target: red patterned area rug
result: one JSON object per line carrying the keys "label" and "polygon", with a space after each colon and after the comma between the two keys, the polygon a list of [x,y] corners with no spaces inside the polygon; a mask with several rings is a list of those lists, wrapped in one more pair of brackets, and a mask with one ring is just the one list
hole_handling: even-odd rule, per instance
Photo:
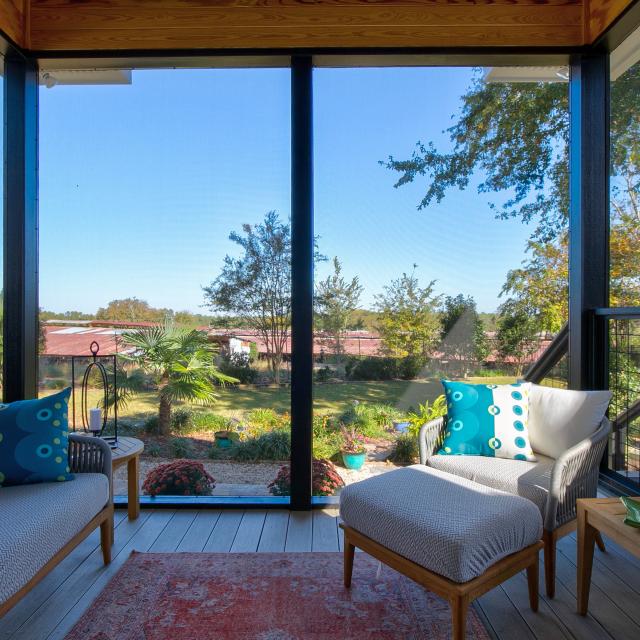
{"label": "red patterned area rug", "polygon": [[[341,553],[133,553],[68,635],[66,640],[352,640],[433,640],[450,638],[451,628],[448,603],[363,553],[356,554],[351,590],[344,588],[342,581],[343,562]],[[474,609],[469,612],[467,638],[488,639],[488,634]]]}

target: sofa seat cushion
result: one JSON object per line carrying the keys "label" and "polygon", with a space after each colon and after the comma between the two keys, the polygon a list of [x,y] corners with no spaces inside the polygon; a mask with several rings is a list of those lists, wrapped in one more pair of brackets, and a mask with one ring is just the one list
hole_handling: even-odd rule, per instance
{"label": "sofa seat cushion", "polygon": [[4,602],[21,588],[67,543],[86,526],[88,522],[104,508],[109,498],[109,484],[106,476],[98,473],[80,473],[71,481],[34,484],[0,488],[0,602]]}
{"label": "sofa seat cushion", "polygon": [[460,583],[468,581],[484,573],[489,567],[505,557],[523,549],[539,540],[542,534],[542,519],[536,506],[526,499],[490,488],[463,478],[421,465],[415,465],[392,471],[348,486],[340,493],[340,515],[347,525],[396,553],[434,572]]}
{"label": "sofa seat cushion", "polygon": [[446,456],[434,455],[428,458],[427,466],[465,478],[489,487],[524,497],[535,503],[543,516],[547,500],[551,473],[555,460],[536,453],[537,461],[533,462],[476,456]]}

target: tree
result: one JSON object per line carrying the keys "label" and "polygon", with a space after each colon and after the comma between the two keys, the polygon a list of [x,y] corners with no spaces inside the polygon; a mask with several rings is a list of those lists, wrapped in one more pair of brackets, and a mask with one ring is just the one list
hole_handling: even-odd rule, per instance
{"label": "tree", "polygon": [[91,320],[95,319],[95,315],[73,310],[60,313],[58,313],[41,309],[39,313],[40,320],[43,322],[50,320],[58,320],[56,319],[78,321]]}
{"label": "tree", "polygon": [[228,238],[241,248],[240,257],[226,255],[220,275],[204,290],[205,303],[213,310],[237,316],[248,326],[256,330],[264,342],[269,362],[274,374],[275,383],[279,383],[282,361],[289,334],[291,315],[291,235],[290,224],[281,222],[276,211],[269,211],[262,223],[255,225],[243,224],[243,234],[232,231]]}
{"label": "tree", "polygon": [[401,277],[392,281],[390,285],[384,287],[384,293],[375,296],[377,309],[380,315],[378,328],[380,332],[385,353],[398,357],[414,356],[426,358],[436,345],[440,334],[440,324],[436,313],[440,298],[433,293],[435,280],[430,282],[426,287],[420,287],[415,271],[417,264],[411,274],[403,273]]}
{"label": "tree", "polygon": [[[568,148],[569,130],[567,85],[562,83],[488,83],[478,76],[463,97],[461,112],[454,125],[447,130],[453,146],[451,150],[439,150],[432,144],[418,143],[412,156],[405,161],[389,157],[383,164],[400,174],[396,188],[424,177],[427,181],[426,193],[417,208],[424,209],[434,202],[440,202],[451,187],[466,188],[477,170],[485,177],[477,187],[479,193],[502,192],[509,196],[502,206],[492,205],[497,216],[503,218],[515,217],[534,226],[528,249],[529,256],[520,269],[509,272],[503,291],[512,309],[516,302],[520,307],[518,313],[526,311],[535,315],[540,329],[557,330],[567,317],[567,236],[569,202],[568,193]],[[640,111],[637,98],[640,93],[640,64],[635,64],[611,84],[611,162],[612,184],[611,235],[611,304],[640,304],[640,258],[636,249],[640,237],[638,207],[640,164]]]}
{"label": "tree", "polygon": [[459,362],[465,376],[468,372],[468,363],[481,361],[485,359],[489,351],[483,324],[478,314],[475,301],[471,296],[465,297],[462,293],[454,297],[448,296],[444,300],[441,318],[442,328],[442,339],[439,350],[443,352],[444,356]]}
{"label": "tree", "polygon": [[532,354],[538,350],[540,344],[539,339],[538,326],[535,318],[528,315],[520,310],[505,309],[499,320],[497,335],[497,345],[499,354],[505,359],[509,358],[515,362],[517,376],[522,374],[524,366]]}
{"label": "tree", "polygon": [[342,340],[342,334],[347,328],[354,312],[358,307],[363,288],[357,276],[349,281],[342,276],[342,266],[336,255],[333,260],[334,272],[324,280],[318,283],[315,294],[315,302],[320,328],[330,335],[334,352],[337,356],[343,353]]}
{"label": "tree", "polygon": [[423,210],[433,202],[441,202],[449,188],[465,189],[478,169],[485,176],[476,189],[480,192],[506,192],[510,196],[504,204],[492,206],[497,216],[503,218],[519,217],[522,221],[535,223],[534,238],[547,242],[565,229],[568,216],[568,91],[565,83],[487,83],[482,76],[477,76],[462,100],[461,113],[455,124],[447,130],[453,146],[452,151],[438,151],[432,143],[418,143],[410,160],[398,160],[391,157],[383,164],[401,174],[397,187],[423,177],[428,179],[427,191],[418,207]]}
{"label": "tree", "polygon": [[103,320],[125,322],[145,322],[162,323],[168,318],[173,317],[173,311],[170,309],[151,307],[147,301],[132,297],[133,298],[118,299],[110,301],[106,308],[99,308],[96,314],[96,320]]}
{"label": "tree", "polygon": [[568,319],[568,234],[564,233],[560,238],[546,243],[530,240],[528,244],[529,257],[520,268],[508,271],[500,296],[508,296],[500,307],[510,315],[523,315],[535,320],[539,331],[557,333]]}
{"label": "tree", "polygon": [[176,401],[187,401],[211,405],[216,399],[216,383],[235,382],[236,380],[223,374],[216,368],[214,361],[217,351],[215,344],[209,341],[206,332],[176,327],[173,323],[167,321],[163,324],[127,332],[122,335],[122,342],[136,350],[130,355],[121,354],[121,357],[137,366],[152,378],[157,387],[159,406],[158,415],[159,432],[164,435],[170,434],[172,407]]}

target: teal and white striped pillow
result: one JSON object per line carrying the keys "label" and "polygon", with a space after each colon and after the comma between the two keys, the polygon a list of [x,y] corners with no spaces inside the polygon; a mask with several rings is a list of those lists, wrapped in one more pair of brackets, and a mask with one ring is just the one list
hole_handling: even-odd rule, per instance
{"label": "teal and white striped pillow", "polygon": [[437,454],[444,455],[475,455],[520,460],[535,461],[528,434],[528,426],[530,383],[515,383],[510,385],[474,384],[442,380],[447,401],[447,425],[443,445]]}

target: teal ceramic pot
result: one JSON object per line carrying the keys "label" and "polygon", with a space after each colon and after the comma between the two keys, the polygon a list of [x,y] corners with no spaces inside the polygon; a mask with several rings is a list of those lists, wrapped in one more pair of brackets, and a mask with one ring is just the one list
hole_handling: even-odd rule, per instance
{"label": "teal ceramic pot", "polygon": [[366,458],[366,452],[358,453],[348,453],[342,452],[342,456],[344,465],[347,469],[358,470],[362,468],[365,462]]}
{"label": "teal ceramic pot", "polygon": [[219,448],[230,448],[232,445],[232,441],[226,434],[224,435],[216,433],[215,436],[216,446]]}

